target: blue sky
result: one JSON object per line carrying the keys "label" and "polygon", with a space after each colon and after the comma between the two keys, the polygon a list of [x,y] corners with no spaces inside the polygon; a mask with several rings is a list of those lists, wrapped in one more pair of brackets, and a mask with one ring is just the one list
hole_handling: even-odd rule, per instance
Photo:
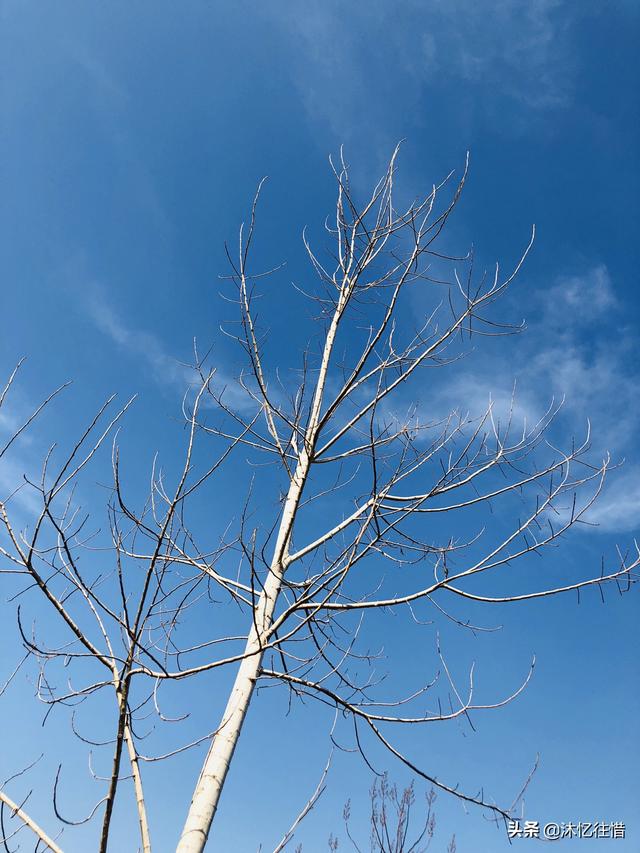
{"label": "blue sky", "polygon": [[[240,351],[219,331],[235,314],[224,299],[224,240],[234,241],[260,177],[268,175],[255,250],[263,267],[288,264],[266,287],[261,319],[270,332],[269,363],[286,370],[314,330],[308,309],[289,286],[312,281],[300,238],[305,224],[317,238],[334,202],[334,185],[327,158],[344,144],[357,189],[373,185],[399,138],[405,139],[399,163],[398,193],[405,198],[424,193],[471,154],[470,178],[442,245],[454,252],[473,244],[480,263],[513,265],[536,223],[536,244],[504,308],[509,317],[527,320],[527,333],[483,350],[415,398],[443,411],[459,405],[479,411],[491,395],[502,406],[517,381],[518,416],[533,417],[553,398],[566,398],[561,427],[580,436],[591,419],[594,453],[622,460],[591,519],[600,525],[573,534],[561,555],[561,571],[585,570],[632,544],[640,510],[638,228],[638,10],[635,3],[492,0],[485,2],[252,3],[240,2],[35,3],[6,0],[1,4],[0,259],[3,277],[0,358],[3,377],[23,354],[29,357],[12,403],[0,422],[2,432],[55,386],[71,378],[74,385],[0,470],[0,489],[6,494],[23,472],[33,472],[51,440],[66,442],[106,395],[139,395],[121,433],[135,488],[143,488],[155,449],[170,463],[193,338],[212,350],[220,381],[232,383],[242,364]],[[422,763],[443,777],[508,798],[540,752],[542,762],[527,796],[527,813],[542,820],[626,820],[629,840],[599,843],[637,850],[640,825],[637,804],[638,737],[637,599],[608,594],[605,608],[594,591],[577,606],[572,596],[482,615],[485,622],[505,627],[476,639],[442,628],[460,673],[476,658],[488,697],[507,680],[514,686],[534,652],[539,660],[531,685],[517,703],[479,718],[476,733],[457,723],[412,736]],[[256,698],[223,800],[216,830],[219,850],[270,850],[313,787],[326,758],[331,716],[307,704],[288,711],[285,693],[264,690]],[[56,742],[70,766],[64,801],[79,807],[94,796],[85,758],[75,758],[64,714],[40,727],[42,711],[30,705],[31,686],[22,672],[0,700],[4,739],[16,714],[0,765],[3,779],[45,750],[48,755],[29,778],[30,804],[47,825]],[[353,799],[354,822],[365,839],[369,770],[354,755],[339,755],[331,772],[328,790],[299,833],[307,851],[324,850],[329,831],[340,831],[343,802]],[[157,851],[173,850],[202,754],[195,751],[149,773],[149,795]],[[439,851],[455,831],[460,851],[507,850],[507,841],[478,814],[441,795],[437,802]],[[416,666],[403,653],[414,629],[400,626],[388,642],[388,670],[408,684]],[[240,499],[250,473],[240,460],[211,502],[211,515]],[[2,605],[3,679],[18,653],[12,605]],[[209,682],[212,693],[192,725],[214,728],[226,680]],[[411,776],[372,747],[372,762],[403,784]],[[16,499],[25,518],[34,509],[26,492]],[[261,735],[268,724],[279,732],[275,745]],[[88,849],[69,832],[67,851]],[[113,849],[136,849],[123,835]],[[425,307],[417,297],[411,309],[417,318]]]}

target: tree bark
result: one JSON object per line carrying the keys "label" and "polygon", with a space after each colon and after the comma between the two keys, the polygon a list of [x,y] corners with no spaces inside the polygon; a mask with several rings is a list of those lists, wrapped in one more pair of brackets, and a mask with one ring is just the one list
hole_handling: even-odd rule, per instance
{"label": "tree bark", "polygon": [[201,853],[204,849],[226,777],[249,706],[261,666],[267,640],[284,575],[293,525],[311,463],[317,437],[320,414],[330,359],[340,321],[349,297],[350,283],[346,274],[327,333],[304,442],[299,452],[296,468],[291,480],[284,506],[269,572],[255,610],[243,657],[219,728],[213,740],[196,786],[181,838],[175,853]]}
{"label": "tree bark", "polygon": [[219,728],[214,737],[199,778],[176,853],[199,853],[203,851],[240,733],[247,713],[264,654],[264,647],[273,619],[275,607],[281,588],[291,530],[309,468],[309,458],[307,451],[303,450],[289,488],[279,529],[269,573],[255,610],[255,618],[245,646],[244,657],[241,663]]}

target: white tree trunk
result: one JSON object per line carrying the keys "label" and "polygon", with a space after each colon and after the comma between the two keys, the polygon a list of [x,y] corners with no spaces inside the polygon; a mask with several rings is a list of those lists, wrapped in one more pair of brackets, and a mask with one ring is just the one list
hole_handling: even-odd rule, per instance
{"label": "white tree trunk", "polygon": [[266,637],[273,620],[273,614],[281,586],[291,529],[309,467],[308,454],[303,450],[286,499],[269,574],[255,610],[255,619],[246,643],[244,657],[241,663],[218,731],[214,737],[196,787],[181,838],[176,849],[176,853],[201,853],[204,848],[233,755],[249,705],[262,662]]}
{"label": "white tree trunk", "polygon": [[315,443],[328,367],[338,327],[347,298],[347,279],[345,279],[326,337],[303,447],[300,450],[295,471],[291,480],[280,523],[269,573],[256,607],[252,626],[246,643],[244,657],[239,668],[220,726],[214,738],[202,769],[176,853],[201,853],[204,849],[233,754],[245,719],[262,662],[265,646],[282,583],[293,525],[309,470],[311,457]]}

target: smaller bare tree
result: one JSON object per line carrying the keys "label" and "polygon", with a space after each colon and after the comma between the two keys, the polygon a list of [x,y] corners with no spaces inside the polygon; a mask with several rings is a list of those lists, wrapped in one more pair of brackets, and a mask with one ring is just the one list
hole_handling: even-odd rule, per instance
{"label": "smaller bare tree", "polygon": [[[416,808],[416,795],[413,781],[401,791],[395,783],[390,784],[387,772],[375,778],[369,793],[370,799],[370,834],[368,850],[372,853],[426,853],[430,848],[436,832],[436,818],[434,808],[437,795],[433,787],[426,793],[424,806]],[[343,818],[346,835],[352,848],[358,853],[364,853],[364,843],[357,841],[350,824],[351,816],[351,800],[347,800],[343,812]],[[328,841],[329,850],[333,853],[339,849],[339,838],[332,834]],[[447,847],[447,853],[456,853],[455,835],[453,835]]]}

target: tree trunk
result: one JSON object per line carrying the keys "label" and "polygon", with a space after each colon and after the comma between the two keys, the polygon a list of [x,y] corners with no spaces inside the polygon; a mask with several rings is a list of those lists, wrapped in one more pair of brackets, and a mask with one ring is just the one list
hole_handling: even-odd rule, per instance
{"label": "tree trunk", "polygon": [[305,448],[301,453],[286,499],[269,573],[256,607],[254,621],[246,643],[244,657],[240,665],[226,708],[202,769],[176,853],[200,853],[204,849],[238,739],[245,719],[262,662],[267,635],[272,623],[275,607],[281,588],[291,530],[309,468],[309,458]]}
{"label": "tree trunk", "polygon": [[284,507],[268,576],[254,612],[253,622],[247,641],[243,658],[219,728],[214,738],[202,769],[176,853],[201,853],[204,849],[233,754],[245,719],[262,662],[264,650],[284,575],[293,525],[309,470],[316,439],[324,390],[331,354],[342,314],[348,299],[348,288],[343,285],[327,334],[303,446],[300,451],[295,471],[291,480]]}

